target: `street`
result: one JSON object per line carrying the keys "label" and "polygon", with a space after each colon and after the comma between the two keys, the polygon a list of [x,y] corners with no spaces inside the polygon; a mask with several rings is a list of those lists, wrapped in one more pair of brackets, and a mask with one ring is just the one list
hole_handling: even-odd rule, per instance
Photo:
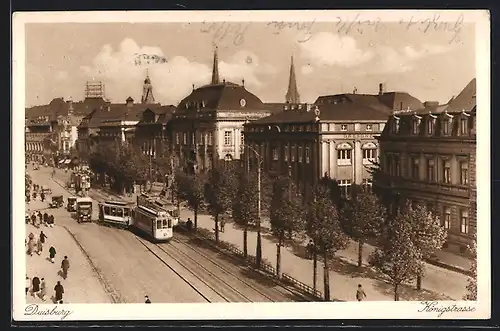
{"label": "street", "polygon": [[[100,278],[101,286],[105,287],[111,302],[124,303],[142,302],[147,294],[152,302],[173,303],[215,302],[253,302],[276,301],[305,301],[301,297],[284,289],[262,276],[254,274],[246,268],[237,266],[205,247],[191,247],[192,243],[182,236],[168,244],[154,245],[128,231],[91,223],[77,223],[64,208],[50,210],[56,218],[56,228],[62,226],[68,229],[88,256]],[[50,175],[51,169],[42,167],[39,171],[29,171],[35,183],[50,186],[53,195],[63,194],[65,201],[70,194],[61,186],[69,175],[58,169],[53,182]],[[93,220],[98,219],[97,201],[109,198],[96,190],[91,190],[88,195],[94,200],[93,211]],[[42,202],[31,202],[30,207]]]}

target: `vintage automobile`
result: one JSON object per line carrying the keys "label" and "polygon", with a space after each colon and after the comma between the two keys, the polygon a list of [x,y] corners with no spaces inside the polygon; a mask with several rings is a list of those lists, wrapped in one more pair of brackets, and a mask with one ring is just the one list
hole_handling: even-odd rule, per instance
{"label": "vintage automobile", "polygon": [[53,195],[52,200],[49,206],[51,207],[49,208],[58,208],[63,206],[64,204],[64,200],[62,195],[58,195],[60,196],[54,196]]}
{"label": "vintage automobile", "polygon": [[76,212],[76,205],[77,197],[72,196],[67,198],[67,211],[70,212]]}
{"label": "vintage automobile", "polygon": [[41,188],[41,193],[44,193],[46,195],[50,195],[52,193],[51,188],[47,187],[49,186],[43,185]]}
{"label": "vintage automobile", "polygon": [[89,197],[79,197],[76,201],[76,215],[78,223],[85,222],[91,222],[92,220],[92,199]]}

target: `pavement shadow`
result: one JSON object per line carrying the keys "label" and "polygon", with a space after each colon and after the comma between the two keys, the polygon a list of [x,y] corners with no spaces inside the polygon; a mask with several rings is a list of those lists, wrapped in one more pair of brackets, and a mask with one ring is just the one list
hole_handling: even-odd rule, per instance
{"label": "pavement shadow", "polygon": [[[413,286],[406,284],[402,284],[399,288],[399,301],[425,301],[448,300],[452,300],[450,297],[432,292],[424,289],[418,290]],[[381,281],[377,281],[374,287],[381,293],[390,297],[394,297],[394,288],[392,284],[385,282]]]}

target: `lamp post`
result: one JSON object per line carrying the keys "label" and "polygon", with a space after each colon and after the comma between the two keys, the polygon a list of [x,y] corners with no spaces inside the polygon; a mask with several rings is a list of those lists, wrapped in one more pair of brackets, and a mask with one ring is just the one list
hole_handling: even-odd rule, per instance
{"label": "lamp post", "polygon": [[[256,257],[256,265],[259,269],[261,265],[262,256],[261,237],[261,166],[263,162],[263,159],[257,151],[250,146],[245,144],[247,151],[252,151],[259,159],[257,171],[257,183],[258,181],[257,190],[258,197],[257,214],[257,236]],[[250,159],[247,153],[247,174],[250,170],[249,161]]]}

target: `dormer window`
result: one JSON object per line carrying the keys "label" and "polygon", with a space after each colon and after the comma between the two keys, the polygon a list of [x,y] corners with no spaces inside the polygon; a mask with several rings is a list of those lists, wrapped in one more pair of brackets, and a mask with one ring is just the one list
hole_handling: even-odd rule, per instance
{"label": "dormer window", "polygon": [[421,117],[417,115],[414,115],[412,119],[412,134],[415,135],[419,135],[420,131],[420,129]]}
{"label": "dormer window", "polygon": [[392,126],[392,133],[397,134],[399,131],[399,124],[400,118],[396,116],[393,116],[393,119],[391,124]]}
{"label": "dormer window", "polygon": [[453,116],[445,112],[441,124],[442,122],[442,135],[446,136],[450,135],[451,131],[451,125]]}
{"label": "dormer window", "polygon": [[347,125],[343,124],[345,125],[341,125],[341,131],[347,131]]}
{"label": "dormer window", "polygon": [[429,117],[427,123],[427,134],[430,136],[434,135],[435,130],[435,126],[436,116],[431,114],[429,114]]}
{"label": "dormer window", "polygon": [[465,136],[469,135],[469,116],[471,116],[463,111],[461,115],[460,122],[460,135]]}

